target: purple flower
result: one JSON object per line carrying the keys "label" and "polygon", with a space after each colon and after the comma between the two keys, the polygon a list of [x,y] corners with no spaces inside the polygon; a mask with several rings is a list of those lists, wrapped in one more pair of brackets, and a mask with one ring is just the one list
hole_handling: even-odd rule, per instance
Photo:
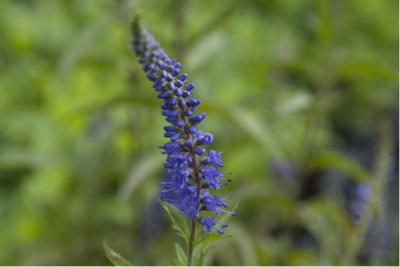
{"label": "purple flower", "polygon": [[[212,144],[213,140],[213,135],[209,133],[207,133],[202,136],[202,137],[198,139],[197,144],[200,145]],[[212,151],[214,150],[210,150],[210,152]],[[222,167],[221,165],[220,167]]]}
{"label": "purple flower", "polygon": [[196,115],[191,116],[190,121],[193,125],[196,124],[200,123],[200,122],[206,118],[206,114],[205,113],[201,113]]}
{"label": "purple flower", "polygon": [[213,165],[217,167],[223,167],[223,163],[221,159],[221,157],[223,153],[221,152],[219,153],[214,150],[210,150],[208,155],[205,159],[207,163]]}
{"label": "purple flower", "polygon": [[203,172],[205,182],[210,188],[219,189],[222,175],[221,171],[218,170],[213,167],[209,167],[207,166],[203,168],[202,169],[202,174]]}
{"label": "purple flower", "polygon": [[201,193],[201,201],[204,206],[206,209],[214,212],[218,215],[222,212],[226,212],[230,213],[230,212],[222,208],[226,208],[228,207],[226,203],[225,204],[224,199],[216,196],[211,195],[208,191],[204,190]]}
{"label": "purple flower", "polygon": [[[160,199],[174,206],[191,221],[195,220],[201,223],[205,232],[209,232],[213,229],[222,234],[222,230],[215,226],[219,224],[212,217],[204,217],[200,216],[200,211],[212,211],[217,215],[225,212],[231,215],[236,215],[227,210],[226,198],[215,197],[208,191],[212,189],[218,189],[229,180],[223,179],[223,173],[215,167],[224,167],[221,158],[222,154],[211,149],[203,159],[199,157],[206,154],[206,149],[201,146],[213,144],[213,134],[202,132],[195,127],[207,117],[205,113],[195,113],[201,100],[189,97],[195,85],[189,81],[187,73],[181,73],[181,64],[175,59],[169,58],[159,45],[153,36],[146,30],[141,28],[137,23],[133,23],[133,30],[132,47],[148,79],[153,83],[152,87],[156,91],[157,97],[163,100],[161,113],[169,124],[163,127],[164,131],[164,137],[171,139],[160,147],[167,156],[164,166],[166,170],[166,176],[161,185]],[[221,225],[222,229],[227,225]]]}
{"label": "purple flower", "polygon": [[200,219],[200,221],[203,226],[204,232],[208,233],[209,232],[210,232],[212,228],[216,225],[216,221],[210,217],[207,217]]}

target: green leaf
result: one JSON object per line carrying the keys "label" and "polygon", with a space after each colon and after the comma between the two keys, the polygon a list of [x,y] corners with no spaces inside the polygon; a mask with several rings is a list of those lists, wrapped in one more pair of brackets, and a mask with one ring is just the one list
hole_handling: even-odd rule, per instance
{"label": "green leaf", "polygon": [[289,251],[290,252],[286,254],[285,264],[292,265],[300,266],[303,265],[319,265],[320,263],[316,254],[316,253],[309,249],[294,249]]}
{"label": "green leaf", "polygon": [[321,170],[328,168],[334,168],[343,172],[348,175],[356,181],[364,181],[369,177],[368,173],[359,163],[355,161],[343,154],[336,152],[332,151],[330,152],[325,152],[315,156],[312,161],[311,164],[314,169]]}
{"label": "green leaf", "polygon": [[243,109],[236,108],[229,111],[229,115],[233,122],[239,126],[240,128],[261,145],[261,147],[273,155],[278,158],[282,158],[282,153],[279,148],[274,141],[275,139],[270,130],[257,115],[247,110]]}
{"label": "green leaf", "polygon": [[292,96],[291,96],[286,99],[284,103],[280,104],[277,109],[278,114],[281,115],[287,115],[301,110],[307,108],[311,106],[313,99],[312,95],[311,94],[304,91],[300,91]]}
{"label": "green leaf", "polygon": [[141,183],[162,166],[162,163],[164,159],[160,157],[159,153],[148,155],[137,161],[137,163],[133,165],[131,169],[128,177],[122,185],[118,193],[118,197],[122,199],[127,199]]}
{"label": "green leaf", "polygon": [[210,244],[211,243],[201,243],[203,244],[199,244],[194,248],[193,252],[192,265],[197,266],[202,266],[204,261],[204,257]]}
{"label": "green leaf", "polygon": [[189,227],[186,220],[184,216],[182,216],[176,208],[164,202],[161,202],[161,204],[166,211],[172,223],[172,226],[178,233],[186,242],[189,240]]}
{"label": "green leaf", "polygon": [[[207,233],[202,235],[194,244],[194,248],[199,245],[204,243],[209,245],[205,248],[207,249],[208,247],[213,241],[224,240],[232,237],[232,235],[226,235],[228,234],[221,235],[215,232],[210,232],[212,233]],[[224,214],[218,218],[218,223],[226,223],[227,221],[231,216],[228,214]],[[232,211],[235,211],[240,203],[237,202],[232,205]],[[200,230],[200,233],[204,232]]]}
{"label": "green leaf", "polygon": [[184,251],[178,243],[175,243],[175,249],[176,257],[175,264],[178,266],[185,266],[187,263],[187,257]]}
{"label": "green leaf", "polygon": [[351,226],[348,221],[344,209],[337,203],[328,199],[317,198],[312,201],[306,203],[298,207],[296,211],[296,215],[305,227],[316,239],[320,246],[321,252],[320,250],[321,259],[323,259],[322,265],[336,265],[346,250],[346,244],[348,244],[351,231]]}
{"label": "green leaf", "polygon": [[214,241],[223,240],[227,239],[231,237],[231,235],[221,235],[217,233],[209,233],[205,235],[199,240],[194,244],[194,248],[195,247],[199,245],[204,243],[207,244],[208,244]]}
{"label": "green leaf", "polygon": [[132,266],[132,264],[121,256],[121,255],[117,253],[112,249],[109,247],[106,241],[103,241],[103,246],[105,253],[106,256],[111,263],[115,266]]}
{"label": "green leaf", "polygon": [[192,258],[193,265],[201,266],[203,264],[205,255],[207,252],[209,248],[214,241],[223,240],[233,237],[230,235],[221,235],[217,233],[210,233],[203,235],[196,243],[195,241],[193,255],[193,260]]}
{"label": "green leaf", "polygon": [[259,265],[257,256],[256,252],[256,248],[252,236],[246,227],[239,223],[231,223],[230,228],[234,234],[233,238],[233,242],[235,242],[238,249],[238,256],[241,260],[241,264],[249,266],[254,266]]}

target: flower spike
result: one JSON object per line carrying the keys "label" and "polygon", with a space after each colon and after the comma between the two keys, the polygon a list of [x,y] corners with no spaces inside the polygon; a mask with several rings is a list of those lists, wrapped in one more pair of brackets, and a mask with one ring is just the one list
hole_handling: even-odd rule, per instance
{"label": "flower spike", "polygon": [[[212,211],[217,215],[224,213],[235,216],[233,212],[226,210],[227,204],[223,201],[227,199],[210,194],[210,189],[217,190],[228,181],[223,178],[223,172],[217,169],[224,166],[221,159],[222,153],[211,149],[206,153],[204,146],[211,145],[213,141],[213,135],[209,133],[204,133],[196,128],[207,116],[203,113],[195,113],[201,100],[189,97],[196,86],[190,81],[187,73],[181,71],[182,65],[175,59],[169,58],[150,32],[140,26],[137,17],[132,24],[132,47],[146,76],[150,80],[158,98],[162,99],[161,113],[169,124],[163,128],[165,132],[164,136],[171,140],[160,147],[167,156],[164,166],[167,174],[161,185],[160,199],[174,206],[191,221],[201,223],[206,234],[213,229],[218,233],[223,234],[216,221],[209,216],[201,216],[201,211]],[[228,226],[221,223],[221,228]]]}

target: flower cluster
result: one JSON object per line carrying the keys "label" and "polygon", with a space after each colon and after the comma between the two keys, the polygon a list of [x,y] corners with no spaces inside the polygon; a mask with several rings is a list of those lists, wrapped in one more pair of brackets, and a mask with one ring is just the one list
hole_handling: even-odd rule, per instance
{"label": "flower cluster", "polygon": [[161,200],[173,205],[191,221],[196,220],[201,223],[205,232],[209,232],[215,228],[218,233],[223,234],[222,228],[228,226],[224,224],[219,224],[210,216],[201,216],[200,211],[213,211],[217,216],[223,212],[232,215],[236,214],[227,210],[226,198],[222,198],[211,194],[209,189],[218,189],[229,181],[218,168],[223,167],[223,163],[221,159],[222,153],[210,149],[207,154],[204,146],[212,144],[213,136],[209,133],[204,133],[196,128],[198,124],[206,118],[206,114],[195,112],[200,103],[199,99],[189,97],[196,86],[189,81],[186,73],[181,72],[181,64],[175,59],[171,59],[160,47],[156,40],[147,30],[140,27],[138,23],[134,23],[132,28],[133,34],[132,43],[133,49],[148,79],[153,82],[153,88],[157,94],[157,97],[163,100],[162,113],[169,125],[164,127],[164,136],[171,139],[161,147],[167,156],[165,166],[167,173],[165,180],[161,184]]}

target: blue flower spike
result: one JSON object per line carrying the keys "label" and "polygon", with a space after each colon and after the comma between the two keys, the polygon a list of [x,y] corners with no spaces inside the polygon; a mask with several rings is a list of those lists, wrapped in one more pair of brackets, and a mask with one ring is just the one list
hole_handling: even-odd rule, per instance
{"label": "blue flower spike", "polygon": [[234,216],[233,212],[227,210],[228,206],[225,202],[228,198],[224,198],[213,195],[209,190],[217,190],[231,180],[223,179],[223,172],[217,168],[223,168],[222,153],[211,149],[207,152],[205,146],[211,145],[213,141],[213,134],[205,133],[195,128],[208,116],[204,113],[195,112],[200,104],[200,99],[190,98],[192,92],[196,87],[190,80],[187,73],[181,71],[181,64],[175,59],[169,58],[149,31],[141,27],[136,19],[132,25],[132,47],[146,76],[151,82],[158,98],[162,99],[161,113],[169,124],[164,127],[164,137],[171,139],[160,147],[167,156],[164,166],[167,174],[161,185],[160,199],[175,207],[191,221],[200,223],[203,227],[204,234],[214,230],[221,235],[225,233],[221,230],[228,225],[219,223],[213,217],[201,215],[204,211],[211,211],[217,216],[224,213]]}

